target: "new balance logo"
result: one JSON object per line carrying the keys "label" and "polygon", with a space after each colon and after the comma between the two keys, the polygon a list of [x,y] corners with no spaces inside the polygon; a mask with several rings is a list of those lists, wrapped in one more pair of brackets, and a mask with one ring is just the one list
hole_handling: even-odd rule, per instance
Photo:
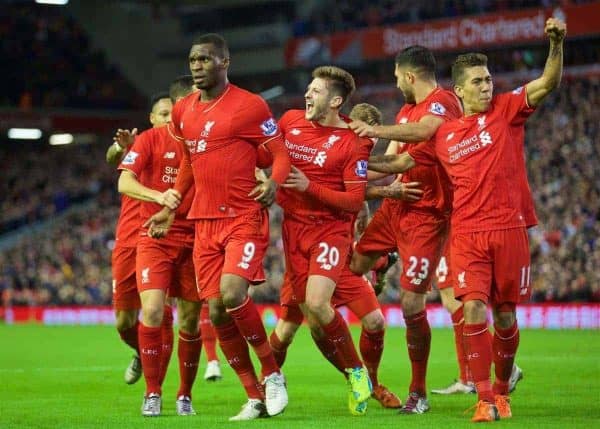
{"label": "new balance logo", "polygon": [[446,141],[450,141],[454,136],[455,135],[452,131],[452,133],[448,134],[446,140]]}
{"label": "new balance logo", "polygon": [[327,155],[325,151],[319,151],[315,157],[313,163],[321,167],[323,167],[325,162],[327,158]]}
{"label": "new balance logo", "polygon": [[166,152],[164,155],[164,159],[174,159],[175,157],[175,152]]}
{"label": "new balance logo", "polygon": [[295,136],[296,136],[302,133],[301,132],[301,131],[296,128],[295,128],[290,131],[290,133]]}
{"label": "new balance logo", "polygon": [[484,147],[490,144],[492,144],[492,139],[490,134],[486,131],[482,131],[479,135],[479,138],[481,142],[482,147]]}
{"label": "new balance logo", "polygon": [[249,268],[249,264],[246,262],[241,262],[237,264],[238,267],[243,269],[246,270]]}
{"label": "new balance logo", "polygon": [[150,268],[148,267],[141,270],[141,280],[142,284],[149,283],[150,281],[149,276],[149,272]]}
{"label": "new balance logo", "polygon": [[215,125],[215,121],[207,121],[204,126],[204,129],[201,134],[202,137],[208,137],[209,134],[213,126]]}

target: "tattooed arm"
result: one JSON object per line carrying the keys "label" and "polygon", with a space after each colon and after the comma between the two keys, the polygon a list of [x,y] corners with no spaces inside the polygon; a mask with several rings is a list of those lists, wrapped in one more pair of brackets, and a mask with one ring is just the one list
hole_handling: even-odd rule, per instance
{"label": "tattooed arm", "polygon": [[526,85],[527,97],[528,106],[534,107],[538,106],[549,93],[558,87],[560,82],[563,68],[563,43],[566,32],[566,24],[561,20],[554,18],[549,18],[546,22],[544,31],[550,40],[550,49],[543,73],[538,79],[532,81]]}

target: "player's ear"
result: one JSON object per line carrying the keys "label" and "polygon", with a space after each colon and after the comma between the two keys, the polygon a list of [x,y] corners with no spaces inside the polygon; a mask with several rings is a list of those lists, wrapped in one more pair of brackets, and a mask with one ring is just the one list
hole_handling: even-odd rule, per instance
{"label": "player's ear", "polygon": [[337,95],[335,96],[333,96],[330,100],[330,104],[331,108],[336,109],[340,109],[343,103],[343,99],[341,96]]}
{"label": "player's ear", "polygon": [[149,115],[149,121],[153,126],[155,122],[155,121],[153,112],[152,111]]}
{"label": "player's ear", "polygon": [[458,98],[462,99],[463,97],[463,88],[461,86],[457,85],[454,86],[454,91]]}
{"label": "player's ear", "polygon": [[223,59],[220,64],[220,67],[223,69],[227,69],[229,67],[230,63],[230,59],[228,58],[223,58]]}

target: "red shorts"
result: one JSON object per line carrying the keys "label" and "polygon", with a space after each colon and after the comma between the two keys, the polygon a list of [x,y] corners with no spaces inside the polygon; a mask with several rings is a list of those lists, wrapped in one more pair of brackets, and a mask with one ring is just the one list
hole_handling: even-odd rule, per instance
{"label": "red shorts", "polygon": [[450,288],[453,286],[452,281],[452,274],[450,270],[450,244],[451,240],[448,238],[445,242],[439,262],[436,269],[437,287],[440,290]]}
{"label": "red shorts", "polygon": [[[380,308],[379,303],[372,287],[368,280],[363,276],[359,276],[351,272],[346,264],[342,272],[333,295],[331,302],[334,307],[346,306],[360,319],[375,310]],[[299,307],[299,303],[305,300],[299,301],[294,293],[294,289],[289,281],[289,277],[286,275],[280,291],[280,301],[282,308],[281,319],[297,324],[301,324],[303,320],[303,314]]]}
{"label": "red shorts", "polygon": [[308,277],[314,275],[320,275],[328,278],[337,283],[344,267],[348,265],[348,256],[352,242],[351,232],[352,228],[351,222],[334,220],[322,221],[317,220],[310,224],[284,218],[282,226],[282,237],[284,246],[286,267],[286,275],[289,279],[299,304],[304,302]]}
{"label": "red shorts", "polygon": [[391,252],[397,249],[401,258],[403,270],[400,279],[400,285],[403,289],[422,294],[427,293],[430,289],[435,269],[439,261],[443,245],[447,238],[449,223],[446,217],[421,212],[404,210],[393,205],[384,204],[375,214],[367,226],[355,249],[359,253],[365,255],[380,255]]}
{"label": "red shorts", "polygon": [[457,299],[467,300],[478,299],[487,303],[497,304],[510,303],[516,304],[529,299],[531,293],[530,282],[530,257],[527,231],[525,227],[512,229],[467,233],[453,233],[451,240],[451,270],[455,279],[454,292]]}
{"label": "red shorts", "polygon": [[263,209],[232,218],[206,219],[200,219],[196,221],[194,248],[194,263],[200,296],[203,300],[220,297],[220,283],[222,274],[233,274],[244,278],[251,284],[258,284],[266,281],[263,266],[263,259],[269,243],[269,224],[268,211]]}
{"label": "red shorts", "polygon": [[141,308],[141,304],[136,282],[136,247],[122,247],[117,244],[112,251],[112,275],[113,305],[114,309],[118,311],[137,310]]}
{"label": "red shorts", "polygon": [[196,302],[200,301],[196,284],[192,256],[192,248],[185,246],[178,246],[168,242],[148,237],[141,237],[138,242],[136,265],[136,271],[137,283],[139,292],[154,289],[161,289],[170,296]]}

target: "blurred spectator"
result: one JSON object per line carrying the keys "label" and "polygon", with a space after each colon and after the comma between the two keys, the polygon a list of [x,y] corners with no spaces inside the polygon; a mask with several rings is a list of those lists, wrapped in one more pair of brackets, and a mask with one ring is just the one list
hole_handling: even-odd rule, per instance
{"label": "blurred spectator", "polygon": [[25,110],[35,107],[55,108],[60,107],[119,109],[144,108],[144,99],[137,92],[106,59],[102,53],[93,50],[83,28],[60,8],[23,3],[8,3],[0,7],[0,73],[3,77],[0,105],[18,106]]}

